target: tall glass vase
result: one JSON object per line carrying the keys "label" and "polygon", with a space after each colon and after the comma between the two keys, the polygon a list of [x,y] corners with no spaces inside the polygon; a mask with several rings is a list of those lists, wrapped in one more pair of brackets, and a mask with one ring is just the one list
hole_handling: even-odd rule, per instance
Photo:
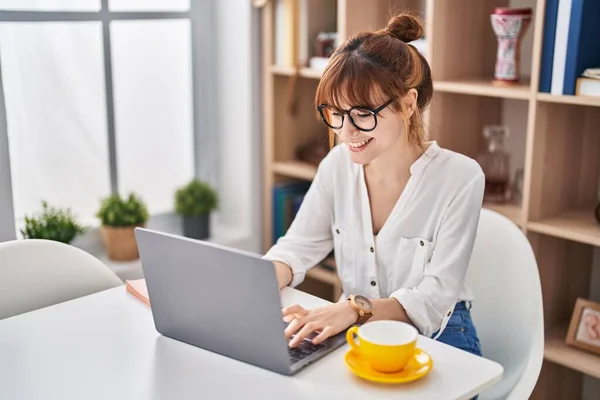
{"label": "tall glass vase", "polygon": [[484,127],[483,134],[486,140],[486,147],[484,151],[478,155],[477,159],[485,175],[485,184],[484,201],[496,203],[504,203],[508,201],[510,181],[510,156],[504,147],[504,143],[509,134],[508,127],[501,125],[489,125]]}

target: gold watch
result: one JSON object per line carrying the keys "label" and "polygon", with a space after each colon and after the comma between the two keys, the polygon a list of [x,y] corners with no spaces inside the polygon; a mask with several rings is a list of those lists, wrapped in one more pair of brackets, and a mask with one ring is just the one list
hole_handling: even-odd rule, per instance
{"label": "gold watch", "polygon": [[351,295],[348,299],[353,310],[357,312],[358,318],[356,324],[363,324],[372,317],[373,305],[371,301],[366,297],[362,295]]}

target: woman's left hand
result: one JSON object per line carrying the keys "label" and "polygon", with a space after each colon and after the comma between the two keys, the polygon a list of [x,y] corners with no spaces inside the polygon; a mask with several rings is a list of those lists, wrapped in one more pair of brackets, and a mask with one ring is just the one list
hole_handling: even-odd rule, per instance
{"label": "woman's left hand", "polygon": [[348,301],[342,301],[337,303],[309,310],[307,310],[298,305],[292,305],[283,309],[284,320],[290,323],[285,330],[285,337],[289,340],[291,336],[295,334],[295,336],[289,343],[289,347],[295,347],[310,334],[314,332],[320,332],[311,340],[315,344],[321,343],[329,337],[338,334],[356,322],[358,318],[358,314],[351,307]]}

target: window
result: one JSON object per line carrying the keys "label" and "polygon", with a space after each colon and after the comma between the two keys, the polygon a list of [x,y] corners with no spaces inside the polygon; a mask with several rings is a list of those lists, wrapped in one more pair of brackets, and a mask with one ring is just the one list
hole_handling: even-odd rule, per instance
{"label": "window", "polygon": [[0,54],[5,95],[12,179],[14,211],[18,222],[25,216],[39,209],[42,200],[72,207],[74,212],[85,218],[92,217],[97,207],[97,199],[110,193],[104,76],[102,57],[102,30],[100,22],[60,23],[23,23],[8,22],[0,24]]}
{"label": "window", "polygon": [[133,191],[144,194],[147,199],[151,213],[165,212],[172,209],[173,195],[175,189],[193,177],[192,88],[190,49],[190,23],[185,20],[168,20],[164,21],[114,21],[111,26],[115,112],[116,141],[119,191],[123,194]]}
{"label": "window", "polygon": [[0,0],[0,10],[38,11],[99,11],[101,8],[101,0]]}
{"label": "window", "polygon": [[187,11],[190,7],[190,0],[109,0],[109,9],[112,11]]}
{"label": "window", "polygon": [[127,194],[133,190],[146,201],[152,214],[172,211],[174,189],[193,177],[195,164],[194,97],[191,26],[190,0],[0,0],[0,61],[4,90],[15,222],[18,230],[22,225],[23,217],[39,210],[43,199],[55,206],[70,207],[86,224],[93,224],[101,198],[111,193]]}

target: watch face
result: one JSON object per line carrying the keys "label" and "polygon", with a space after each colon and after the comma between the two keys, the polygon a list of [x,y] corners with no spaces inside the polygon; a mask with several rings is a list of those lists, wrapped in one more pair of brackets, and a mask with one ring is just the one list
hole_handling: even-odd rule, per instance
{"label": "watch face", "polygon": [[361,309],[369,311],[372,309],[372,305],[370,301],[365,297],[360,295],[358,295],[354,297],[355,304],[356,303]]}

